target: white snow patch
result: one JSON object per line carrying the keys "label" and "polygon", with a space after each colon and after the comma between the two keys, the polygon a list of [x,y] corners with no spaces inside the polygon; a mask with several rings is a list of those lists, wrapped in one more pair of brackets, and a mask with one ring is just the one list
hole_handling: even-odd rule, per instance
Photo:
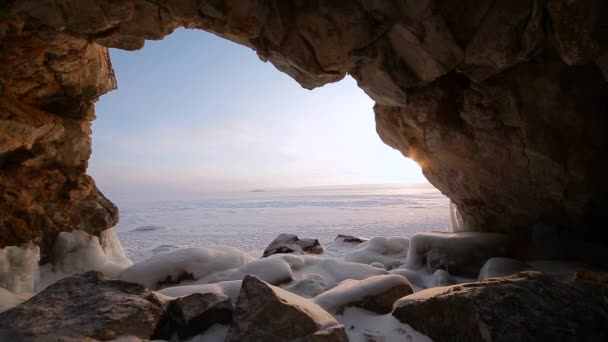
{"label": "white snow patch", "polygon": [[182,297],[195,293],[211,293],[222,294],[230,297],[233,302],[236,302],[241,288],[242,280],[235,280],[231,281],[227,281],[210,284],[191,285],[170,287],[157,291],[159,293],[165,296],[173,298]]}
{"label": "white snow patch", "polygon": [[360,301],[365,297],[370,296],[377,295],[387,291],[394,287],[401,285],[409,286],[408,280],[401,275],[380,275],[361,280],[355,280],[351,279],[345,280],[335,287],[325,292],[314,298],[314,302],[329,312],[335,312],[348,304]]}
{"label": "white snow patch", "polygon": [[110,228],[101,233],[99,238],[86,232],[77,230],[70,232],[61,232],[58,236],[51,253],[54,263],[41,266],[41,280],[37,287],[38,291],[61,279],[77,273],[87,272],[92,270],[101,272],[112,278],[116,277],[121,271],[132,265],[131,260],[127,258],[114,230]]}
{"label": "white snow patch", "polygon": [[38,264],[40,257],[39,247],[29,243],[22,247],[10,246],[0,249],[0,312],[8,309],[30,298],[34,293],[39,277],[39,268]]}
{"label": "white snow patch", "polygon": [[345,326],[345,328],[350,342],[358,342],[381,341],[386,342],[399,341],[422,342],[433,342],[430,338],[418,332],[406,324],[403,324],[390,314],[382,315],[378,315],[359,308],[347,308],[342,315],[337,315],[336,319]]}
{"label": "white snow patch", "polygon": [[284,288],[302,297],[311,298],[337,285],[347,279],[363,279],[378,275],[389,274],[386,270],[362,264],[346,262],[322,257],[309,255],[276,254],[266,258],[255,260],[239,268],[227,269],[211,273],[194,281],[184,281],[181,285],[198,285],[241,280],[247,275],[253,275],[271,284],[280,284]]}
{"label": "white snow patch", "polygon": [[240,267],[254,260],[252,257],[238,249],[227,246],[223,246],[209,245],[211,246],[185,248],[162,254],[155,255],[148,259],[133,265],[119,274],[118,279],[141,284],[151,289],[157,289],[159,283],[168,279],[175,282],[182,276],[189,273],[196,280],[203,278],[217,272]]}
{"label": "white snow patch", "polygon": [[215,324],[209,328],[202,334],[196,335],[184,342],[221,342],[225,340],[228,333],[229,325]]}
{"label": "white snow patch", "polygon": [[521,261],[514,259],[495,257],[497,258],[492,258],[485,262],[479,273],[478,280],[484,280],[489,278],[505,276],[514,274],[522,271],[531,269],[531,266]]}
{"label": "white snow patch", "polygon": [[410,247],[407,254],[407,263],[408,268],[416,269],[425,265],[426,256],[429,251],[440,251],[452,257],[456,257],[460,255],[465,255],[485,249],[489,249],[493,246],[502,246],[506,244],[507,239],[504,234],[479,232],[452,233],[436,232],[427,232],[423,233],[416,233],[411,238]]}
{"label": "white snow patch", "polygon": [[255,260],[237,269],[218,272],[203,278],[196,282],[200,284],[213,283],[224,281],[241,280],[247,275],[253,275],[262,280],[270,284],[275,285],[292,281],[293,276],[290,262],[298,264],[300,259],[292,258],[292,254],[278,255],[276,254],[266,258]]}
{"label": "white snow patch", "polygon": [[31,292],[35,291],[35,285],[39,277],[39,272],[38,263],[40,259],[40,252],[39,247],[29,243],[22,247],[10,246],[0,249],[0,287],[14,293]]}
{"label": "white snow patch", "polygon": [[374,264],[378,263],[383,265],[387,269],[391,269],[396,268],[403,264],[404,260],[407,255],[410,243],[409,239],[404,237],[375,237],[367,241],[362,243],[353,251],[345,255],[344,260],[350,262],[354,262],[366,264]]}

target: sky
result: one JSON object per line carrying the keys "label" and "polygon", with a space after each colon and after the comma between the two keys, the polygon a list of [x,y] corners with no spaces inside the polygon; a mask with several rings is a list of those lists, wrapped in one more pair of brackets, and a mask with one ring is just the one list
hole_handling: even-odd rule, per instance
{"label": "sky", "polygon": [[309,91],[278,70],[271,64],[262,62],[252,50],[202,31],[180,29],[161,41],[148,41],[142,50],[131,52],[112,49],[110,53],[118,84],[118,89],[101,97],[96,106],[97,119],[93,123],[93,151],[88,170],[103,192],[115,194],[122,192],[197,192],[360,184],[426,182],[418,165],[383,143],[375,131],[373,102],[350,78]]}

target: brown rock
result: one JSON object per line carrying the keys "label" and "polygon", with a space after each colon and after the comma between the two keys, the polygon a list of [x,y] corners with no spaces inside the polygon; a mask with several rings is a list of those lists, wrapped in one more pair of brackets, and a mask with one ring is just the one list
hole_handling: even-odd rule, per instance
{"label": "brown rock", "polygon": [[263,258],[274,254],[281,253],[303,254],[307,253],[312,254],[319,254],[323,253],[323,249],[318,240],[316,239],[299,239],[296,235],[292,234],[282,233],[269,244],[263,253]]}
{"label": "brown rock", "polygon": [[169,340],[174,333],[181,339],[187,339],[202,333],[215,324],[230,324],[233,312],[233,305],[229,297],[221,294],[213,293],[195,293],[190,295],[173,300],[168,304],[163,323],[155,336],[155,339],[164,339]]}
{"label": "brown rock", "polygon": [[608,322],[607,286],[598,283],[581,281],[560,281],[537,272],[524,272],[509,277],[495,278],[480,282],[424,290],[405,297],[396,302],[393,314],[397,319],[436,341],[549,341],[553,340],[566,341],[600,341],[608,339],[608,331],[604,328]]}
{"label": "brown rock", "polygon": [[143,339],[150,339],[155,331],[165,309],[165,302],[161,300],[151,291],[140,285],[109,279],[99,272],[90,272],[83,274],[75,275],[55,283],[25,302],[0,314],[0,341],[47,341],[51,336],[53,341],[75,341],[84,339],[111,340],[123,336],[133,336]]}
{"label": "brown rock", "polygon": [[308,300],[274,286],[268,284],[252,276],[246,276],[243,281],[241,290],[236,305],[231,326],[225,341],[296,341],[348,341],[344,328],[331,315],[315,304]]}
{"label": "brown rock", "polygon": [[160,39],[179,27],[206,30],[256,50],[261,59],[270,62],[310,90],[352,74],[360,87],[375,101],[376,127],[383,141],[419,163],[428,180],[452,200],[461,212],[465,231],[493,231],[526,235],[535,223],[548,223],[604,245],[608,244],[608,231],[603,227],[608,218],[606,149],[608,104],[606,74],[608,3],[600,0],[426,1],[330,1],[308,2],[241,0],[194,1],[14,0],[0,6],[0,88],[2,92],[0,154],[0,247],[34,241],[45,254],[58,232],[79,228],[96,234],[117,222],[117,210],[97,189],[85,172],[91,151],[90,128],[96,99],[117,86],[106,48],[139,49],[147,39]]}

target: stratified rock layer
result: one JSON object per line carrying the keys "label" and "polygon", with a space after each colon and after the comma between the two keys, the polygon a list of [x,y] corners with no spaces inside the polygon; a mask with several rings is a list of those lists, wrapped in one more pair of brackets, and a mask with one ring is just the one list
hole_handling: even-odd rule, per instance
{"label": "stratified rock layer", "polygon": [[122,336],[132,336],[149,340],[155,332],[165,310],[165,302],[161,300],[151,291],[140,285],[114,280],[110,280],[99,272],[90,272],[80,275],[75,275],[53,284],[24,303],[0,314],[0,341],[80,341],[87,339],[106,341],[115,339]]}
{"label": "stratified rock layer", "polygon": [[94,101],[117,86],[106,48],[141,49],[146,39],[161,39],[178,27],[202,29],[255,49],[259,56],[309,89],[342,79],[348,72],[360,86],[375,102],[376,127],[383,141],[419,163],[430,182],[452,199],[463,219],[463,230],[523,233],[536,223],[550,224],[607,244],[608,232],[602,225],[608,219],[606,142],[608,102],[606,77],[608,73],[608,2],[600,0],[516,0],[512,1],[470,0],[376,1],[184,0],[180,1],[112,0],[13,0],[0,6],[0,238],[0,247],[33,241],[41,246],[44,254],[57,232],[78,228],[95,234],[117,223],[117,208],[104,198],[86,172],[90,149],[90,122],[94,117]]}
{"label": "stratified rock layer", "polygon": [[538,272],[523,272],[512,276],[501,278],[495,278],[480,282],[429,289],[404,297],[395,303],[393,316],[436,341],[493,341],[602,341],[608,339],[608,288],[605,283],[578,280],[560,281]]}

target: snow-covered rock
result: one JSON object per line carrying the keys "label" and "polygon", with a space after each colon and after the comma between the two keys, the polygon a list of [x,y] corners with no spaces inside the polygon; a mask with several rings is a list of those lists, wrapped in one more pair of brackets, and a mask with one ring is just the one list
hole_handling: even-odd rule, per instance
{"label": "snow-covered rock", "polygon": [[275,285],[287,283],[293,280],[292,265],[293,261],[299,261],[298,256],[286,255],[275,255],[267,258],[255,260],[241,267],[213,273],[206,277],[200,279],[197,283],[213,283],[226,281],[241,280],[247,275],[253,275],[268,283]]}
{"label": "snow-covered rock", "polygon": [[435,281],[435,286],[442,286],[453,285],[459,282],[451,276],[448,272],[442,269],[439,269],[434,272],[433,276]]}
{"label": "snow-covered rock", "polygon": [[342,282],[337,286],[323,293],[315,298],[314,302],[329,312],[341,314],[346,307],[357,307],[380,314],[386,314],[392,311],[393,303],[397,300],[412,293],[413,290],[407,279],[398,275],[380,275],[361,280],[355,280],[349,279]]}
{"label": "snow-covered rock", "polygon": [[426,233],[417,233],[412,236],[406,262],[411,269],[426,266],[432,273],[438,269],[443,269],[454,275],[462,276],[477,277],[480,269],[488,259],[506,255],[511,240],[504,234],[471,232],[461,233],[447,233],[430,232]]}
{"label": "snow-covered rock", "polygon": [[168,304],[163,324],[155,336],[156,339],[170,339],[174,334],[182,340],[187,339],[204,332],[215,324],[222,324],[227,325],[232,321],[233,305],[229,297],[221,294],[211,293],[195,293],[190,295],[173,300]]}
{"label": "snow-covered rock", "polygon": [[282,233],[270,243],[263,253],[263,258],[279,253],[290,253],[300,255],[307,253],[312,254],[319,254],[323,253],[323,249],[318,240],[316,239],[299,239],[297,235],[292,234]]}
{"label": "snow-covered rock", "polygon": [[519,260],[507,258],[491,258],[484,264],[479,273],[478,280],[484,280],[490,278],[496,277],[500,277],[514,274],[523,271],[533,269],[530,265]]}
{"label": "snow-covered rock", "polygon": [[348,235],[339,234],[334,240],[336,242],[342,243],[359,244],[367,241],[370,239]]}
{"label": "snow-covered rock", "polygon": [[576,280],[560,281],[553,277],[537,272],[523,272],[511,276],[491,279],[479,282],[427,289],[402,298],[395,303],[393,316],[436,341],[599,341],[608,341],[608,301],[606,301],[606,284],[586,280],[580,281]]}
{"label": "snow-covered rock", "polygon": [[126,269],[117,277],[122,280],[138,283],[152,289],[156,289],[171,284],[175,284],[185,280],[197,280],[220,271],[238,268],[254,260],[250,255],[236,248],[225,246],[215,246],[185,248],[162,254],[156,255],[144,261],[137,263]]}
{"label": "snow-covered rock", "polygon": [[247,276],[244,280],[235,309],[226,342],[273,341],[329,341],[344,342],[348,341],[344,328],[338,321],[327,312],[311,301],[274,286],[268,284],[253,276]]}
{"label": "snow-covered rock", "polygon": [[410,243],[409,239],[402,237],[375,237],[367,241],[362,243],[353,251],[345,255],[344,260],[349,262],[353,262],[366,264],[379,263],[389,270],[398,267],[404,263],[404,260],[407,255]]}
{"label": "snow-covered rock", "polygon": [[0,314],[0,341],[56,341],[111,340],[124,336],[132,336],[141,339],[151,339],[165,311],[165,302],[152,292],[140,285],[121,281],[111,280],[99,272],[90,272],[68,277],[48,287],[26,302]]}
{"label": "snow-covered rock", "polygon": [[167,297],[174,298],[187,296],[196,293],[203,293],[201,294],[209,293],[225,295],[231,298],[233,302],[236,302],[241,286],[242,280],[235,280],[233,281],[227,281],[210,284],[187,285],[181,286],[168,287],[158,291],[157,292]]}

